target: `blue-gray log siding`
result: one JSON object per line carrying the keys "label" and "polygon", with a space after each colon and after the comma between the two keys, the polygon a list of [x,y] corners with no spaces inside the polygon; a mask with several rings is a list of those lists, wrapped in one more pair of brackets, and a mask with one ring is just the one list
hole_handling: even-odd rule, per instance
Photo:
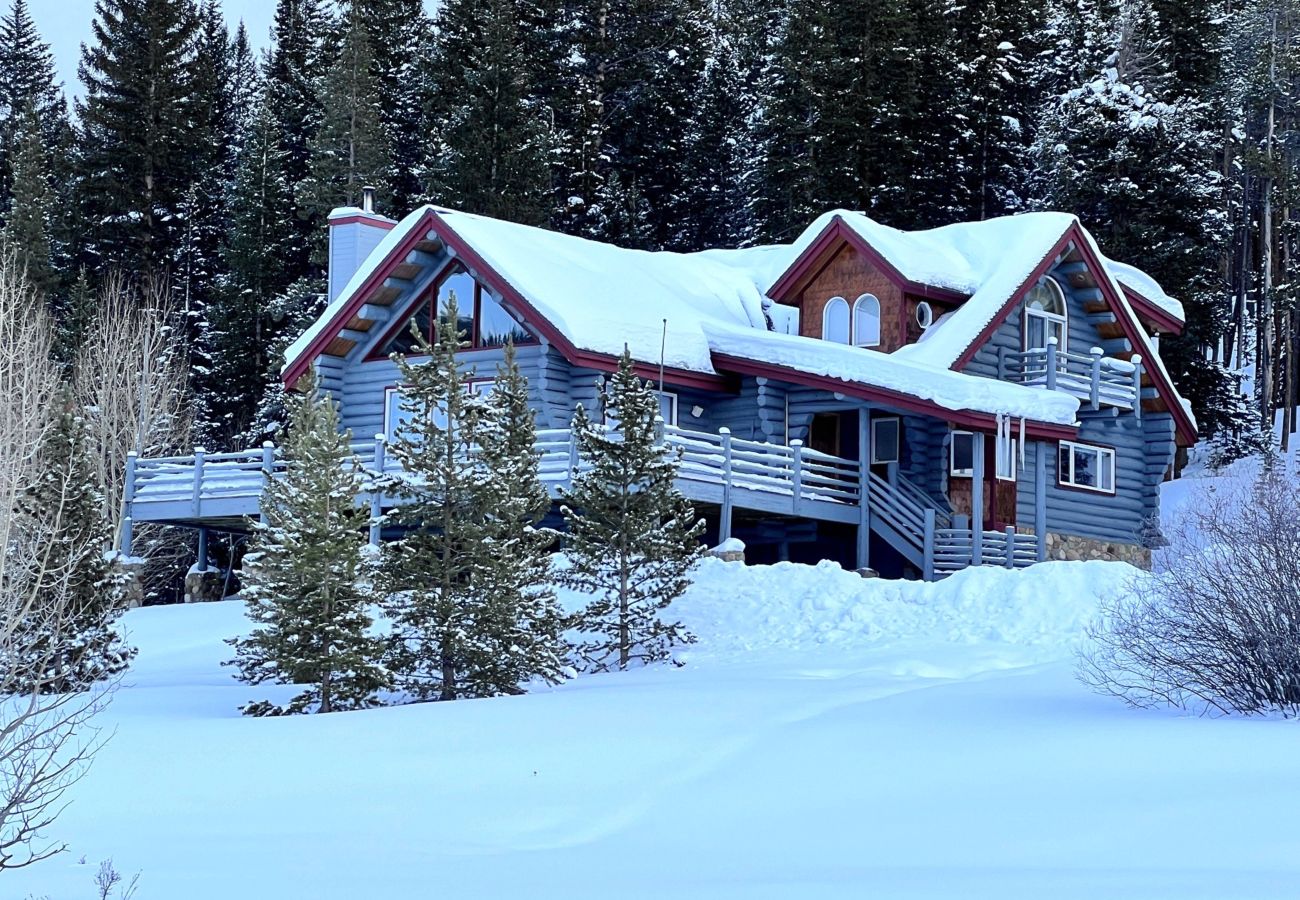
{"label": "blue-gray log siding", "polygon": [[[1117,490],[1114,496],[1065,489],[1058,486],[1056,442],[1046,443],[1048,530],[1101,540],[1135,542],[1141,539],[1147,521],[1158,514],[1159,485],[1174,456],[1173,418],[1167,413],[1149,413],[1141,419],[1109,410],[1093,416],[1085,411],[1078,441],[1114,447],[1117,452]],[[859,403],[837,399],[831,391],[745,376],[734,394],[665,385],[678,395],[678,422],[682,427],[714,432],[726,426],[739,438],[777,443],[807,439],[811,420],[816,413],[856,410]],[[543,342],[518,348],[519,365],[530,386],[530,401],[541,427],[567,427],[579,402],[595,414],[600,408],[599,391],[607,373],[572,365],[557,351]],[[381,432],[384,425],[384,389],[401,381],[396,365],[387,360],[364,360],[371,347],[358,347],[347,361],[323,357],[316,362],[322,388],[341,399],[341,424],[360,439]],[[949,428],[942,419],[905,414],[899,471],[936,499],[947,496]],[[996,378],[999,348],[1011,353],[1021,350],[1022,310],[1013,309],[963,370],[969,374]],[[1069,350],[1082,354],[1103,343],[1083,306],[1096,292],[1071,290],[1063,277],[1069,311]],[[1018,521],[1034,529],[1034,470],[1039,444],[1030,443],[1018,480]],[[480,350],[464,354],[463,369],[480,377],[493,377],[502,358],[501,350]]]}

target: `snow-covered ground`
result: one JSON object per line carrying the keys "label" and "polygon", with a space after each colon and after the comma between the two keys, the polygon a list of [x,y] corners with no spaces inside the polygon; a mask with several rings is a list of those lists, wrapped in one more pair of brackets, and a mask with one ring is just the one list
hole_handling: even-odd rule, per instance
{"label": "snow-covered ground", "polygon": [[0,876],[3,897],[88,898],[98,861],[110,857],[125,874],[141,873],[139,900],[183,898],[537,898],[1292,897],[1300,881],[1300,733],[1291,721],[1205,719],[1131,710],[1087,691],[1072,678],[1072,651],[1101,597],[1125,589],[1136,570],[1112,563],[1051,563],[1018,573],[992,569],[963,572],[937,586],[864,580],[833,567],[753,567],[708,561],[678,611],[700,638],[684,665],[589,677],[524,696],[287,719],[245,719],[235,711],[240,703],[266,694],[233,682],[223,639],[246,628],[238,602],[136,610],[124,618],[141,654],[104,720],[116,733],[55,827],[70,852],[29,870]]}

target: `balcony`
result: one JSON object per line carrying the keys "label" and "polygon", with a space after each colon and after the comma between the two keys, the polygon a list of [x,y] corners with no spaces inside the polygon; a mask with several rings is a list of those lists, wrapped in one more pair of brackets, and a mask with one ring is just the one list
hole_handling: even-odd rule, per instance
{"label": "balcony", "polygon": [[1094,411],[1105,405],[1133,411],[1140,417],[1143,376],[1142,357],[1135,355],[1130,361],[1104,356],[1102,348],[1094,347],[1087,355],[1072,353],[1058,348],[1054,337],[1045,348],[1004,354],[1003,377],[1009,381],[1029,386],[1040,386],[1065,392],[1089,404]]}

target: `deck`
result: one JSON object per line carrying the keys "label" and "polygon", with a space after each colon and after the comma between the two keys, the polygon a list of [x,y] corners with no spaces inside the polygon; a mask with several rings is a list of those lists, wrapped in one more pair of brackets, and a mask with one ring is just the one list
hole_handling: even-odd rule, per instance
{"label": "deck", "polygon": [[[796,440],[788,446],[737,439],[725,430],[715,434],[670,427],[663,430],[663,444],[682,455],[676,487],[693,502],[718,507],[721,539],[729,538],[734,510],[854,525],[859,529],[859,557],[865,562],[865,534],[870,530],[881,535],[930,580],[971,564],[1025,566],[1041,558],[1034,536],[975,531],[903,477],[882,478],[858,461],[815,452]],[[260,497],[267,481],[283,477],[287,464],[279,449],[268,444],[253,450],[210,454],[199,448],[185,456],[131,459],[127,479],[127,516],[123,530],[124,549],[129,550],[133,525],[146,522],[239,531],[259,516]],[[572,429],[548,429],[537,432],[540,475],[552,497],[559,497],[582,467]],[[355,465],[369,474],[400,475],[402,470],[379,439],[352,444]],[[371,539],[377,543],[379,514],[399,500],[369,492],[358,497],[358,504],[372,509]]]}

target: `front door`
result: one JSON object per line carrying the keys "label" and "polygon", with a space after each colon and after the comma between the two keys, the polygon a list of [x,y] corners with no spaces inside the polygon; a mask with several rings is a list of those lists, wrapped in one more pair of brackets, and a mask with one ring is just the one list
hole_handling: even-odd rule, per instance
{"label": "front door", "polygon": [[841,413],[815,413],[810,424],[808,445],[810,449],[832,456],[841,456],[841,442],[842,432]]}
{"label": "front door", "polygon": [[[997,441],[991,435],[985,439],[985,454],[984,521],[986,529],[1000,531],[1016,525],[1017,513],[1017,482],[1012,478],[998,478],[996,447]],[[1011,453],[1012,457],[1008,473],[1014,476],[1018,467],[1018,459],[1015,459],[1016,448],[1013,442]]]}

